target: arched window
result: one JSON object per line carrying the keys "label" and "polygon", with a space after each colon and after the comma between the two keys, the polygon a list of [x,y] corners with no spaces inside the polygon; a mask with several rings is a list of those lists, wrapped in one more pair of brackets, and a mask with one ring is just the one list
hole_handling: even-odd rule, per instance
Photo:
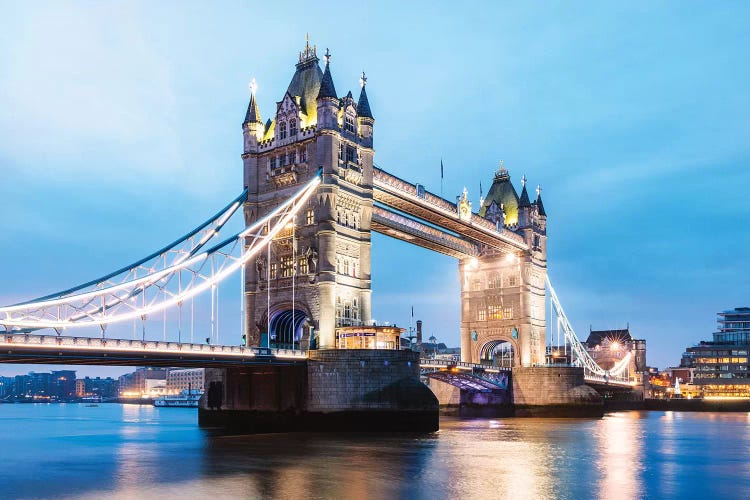
{"label": "arched window", "polygon": [[278,138],[281,140],[286,139],[287,135],[287,133],[286,122],[282,121],[280,121],[277,126],[278,130]]}
{"label": "arched window", "polygon": [[297,132],[297,123],[295,119],[291,119],[289,125],[289,133],[290,137],[292,137],[296,136]]}
{"label": "arched window", "polygon": [[354,119],[350,115],[346,115],[345,120],[345,131],[352,133],[355,133],[356,129],[355,130]]}

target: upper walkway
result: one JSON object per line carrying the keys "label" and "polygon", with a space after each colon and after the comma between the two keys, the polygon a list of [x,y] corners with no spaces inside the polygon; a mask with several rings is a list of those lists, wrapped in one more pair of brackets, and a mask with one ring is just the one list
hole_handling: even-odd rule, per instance
{"label": "upper walkway", "polygon": [[[520,250],[528,250],[528,246],[520,235],[504,228],[495,226],[492,222],[472,213],[467,220],[458,216],[457,205],[397,177],[377,167],[373,171],[373,197],[375,202],[444,229],[465,242],[472,244],[478,243],[506,251],[510,248]],[[465,247],[460,250],[471,256],[474,251]]]}

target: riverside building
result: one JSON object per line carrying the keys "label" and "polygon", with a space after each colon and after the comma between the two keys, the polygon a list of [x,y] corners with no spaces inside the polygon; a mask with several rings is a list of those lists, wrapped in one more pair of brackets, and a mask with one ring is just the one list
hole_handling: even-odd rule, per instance
{"label": "riverside building", "polygon": [[750,398],[750,376],[748,358],[750,347],[750,307],[741,307],[717,313],[718,332],[713,333],[713,341],[702,341],[697,345],[687,348],[682,356],[681,367],[693,369],[693,385],[700,396],[711,398]]}

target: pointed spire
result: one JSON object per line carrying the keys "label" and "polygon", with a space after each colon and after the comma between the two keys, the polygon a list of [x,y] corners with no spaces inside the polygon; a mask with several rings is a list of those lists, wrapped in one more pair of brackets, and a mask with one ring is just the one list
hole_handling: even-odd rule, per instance
{"label": "pointed spire", "polygon": [[324,73],[322,78],[319,92],[316,99],[327,98],[336,98],[337,96],[336,92],[330,71],[329,65],[331,56],[330,52],[327,48],[324,56],[326,61]]}
{"label": "pointed spire", "polygon": [[545,212],[541,197],[541,192],[542,190],[540,185],[538,185],[536,190],[537,194],[537,198],[535,202],[536,205],[538,210],[538,215],[546,217],[546,212]]}
{"label": "pointed spire", "polygon": [[262,123],[261,120],[259,110],[256,102],[255,95],[257,88],[257,84],[255,78],[253,78],[250,83],[249,86],[251,92],[251,96],[245,118],[244,123]]}
{"label": "pointed spire", "polygon": [[519,207],[530,207],[531,205],[530,201],[526,187],[526,178],[525,174],[522,178],[522,192],[519,201]]}
{"label": "pointed spire", "polygon": [[371,111],[365,88],[367,79],[365,74],[363,70],[360,80],[361,87],[361,91],[357,107],[357,113],[358,117],[363,118],[367,118],[374,119]]}

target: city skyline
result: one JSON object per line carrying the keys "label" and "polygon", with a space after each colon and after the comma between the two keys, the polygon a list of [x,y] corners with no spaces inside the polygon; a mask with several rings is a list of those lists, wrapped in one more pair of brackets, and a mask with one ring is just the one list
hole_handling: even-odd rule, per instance
{"label": "city skyline", "polygon": [[[527,10],[509,4],[460,14],[473,30],[462,29],[437,11],[420,24],[421,8],[401,6],[393,29],[409,35],[402,42],[376,32],[389,11],[354,6],[353,17],[369,15],[376,21],[355,40],[330,27],[320,12],[289,23],[283,37],[273,36],[277,22],[252,23],[258,40],[274,40],[265,48],[248,41],[241,31],[257,11],[239,9],[232,16],[193,6],[188,14],[161,5],[145,11],[129,6],[116,7],[122,26],[107,25],[112,8],[38,10],[16,5],[9,8],[13,26],[6,35],[17,39],[0,47],[10,64],[0,80],[8,91],[0,102],[10,113],[0,118],[0,130],[6,138],[0,157],[5,182],[0,187],[4,199],[1,303],[7,304],[62,289],[130,262],[197,225],[241,190],[241,123],[248,101],[247,81],[257,78],[260,111],[266,119],[282,96],[307,31],[320,50],[330,47],[332,71],[340,93],[357,90],[360,70],[368,72],[368,94],[375,119],[375,163],[402,177],[425,184],[431,192],[441,193],[440,164],[445,164],[444,196],[450,200],[466,186],[477,208],[480,180],[486,191],[501,158],[518,187],[524,173],[533,187],[541,183],[549,222],[549,273],[581,338],[592,324],[595,329],[630,327],[636,337],[647,339],[648,365],[676,365],[685,346],[711,335],[716,311],[747,305],[748,263],[731,256],[750,242],[747,234],[736,232],[736,223],[750,212],[750,203],[730,190],[750,180],[740,166],[747,160],[748,100],[741,83],[748,77],[740,48],[750,42],[733,10],[641,11],[636,7],[587,6],[586,13],[532,7]],[[373,237],[373,317],[407,326],[412,303],[427,332],[450,345],[459,345],[459,277],[454,260],[378,235]],[[83,375],[115,376],[128,368],[78,368]],[[284,15],[281,7],[265,6],[263,15],[275,20]],[[236,341],[239,322],[221,340]],[[165,28],[159,21],[169,15],[179,19]],[[404,283],[406,269],[414,274]]]}

